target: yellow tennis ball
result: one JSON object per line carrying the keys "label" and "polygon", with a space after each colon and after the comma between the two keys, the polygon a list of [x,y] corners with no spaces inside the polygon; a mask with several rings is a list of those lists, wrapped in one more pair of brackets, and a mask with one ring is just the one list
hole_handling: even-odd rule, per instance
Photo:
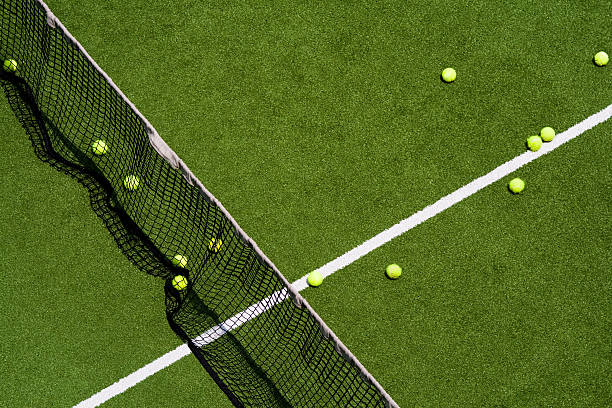
{"label": "yellow tennis ball", "polygon": [[177,267],[184,268],[186,267],[187,263],[187,258],[182,255],[178,254],[174,256],[172,260],[172,264]]}
{"label": "yellow tennis ball", "polygon": [[607,65],[609,61],[609,57],[607,53],[603,51],[599,51],[601,52],[596,53],[593,60],[596,65],[601,67]]}
{"label": "yellow tennis ball", "polygon": [[219,252],[222,246],[223,242],[221,239],[216,240],[215,238],[212,238],[209,243],[208,247],[210,251],[217,252]]}
{"label": "yellow tennis ball", "polygon": [[124,186],[127,190],[131,191],[135,191],[139,186],[140,180],[138,176],[134,175],[129,175],[125,177],[124,182]]}
{"label": "yellow tennis ball", "polygon": [[452,68],[447,68],[442,71],[442,75],[441,75],[443,80],[448,83],[453,82],[456,78],[457,75],[455,70]]}
{"label": "yellow tennis ball", "polygon": [[387,276],[391,279],[397,279],[401,276],[402,272],[402,268],[399,265],[395,264],[391,264],[386,267],[386,272]]}
{"label": "yellow tennis ball", "polygon": [[308,276],[307,281],[310,286],[315,287],[320,286],[322,283],[324,278],[323,278],[322,274],[318,271],[312,271]]}
{"label": "yellow tennis ball", "polygon": [[188,287],[188,279],[182,275],[178,275],[174,277],[172,281],[172,285],[176,290],[181,291]]}
{"label": "yellow tennis ball", "polygon": [[532,151],[536,151],[540,149],[542,145],[542,140],[539,136],[535,135],[528,138],[527,139],[527,144],[528,148]]}
{"label": "yellow tennis ball", "polygon": [[17,70],[17,62],[13,59],[6,59],[3,64],[3,68],[6,72],[13,73]]}
{"label": "yellow tennis ball", "polygon": [[509,182],[508,187],[511,192],[515,194],[521,193],[524,189],[525,187],[525,183],[522,179],[518,178],[514,178]]}
{"label": "yellow tennis ball", "polygon": [[102,140],[95,140],[92,145],[92,149],[93,153],[97,155],[101,155],[105,154],[108,150],[108,147],[106,143]]}
{"label": "yellow tennis ball", "polygon": [[541,129],[540,135],[542,140],[546,142],[549,142],[553,140],[555,136],[555,132],[553,128],[551,127],[545,127]]}

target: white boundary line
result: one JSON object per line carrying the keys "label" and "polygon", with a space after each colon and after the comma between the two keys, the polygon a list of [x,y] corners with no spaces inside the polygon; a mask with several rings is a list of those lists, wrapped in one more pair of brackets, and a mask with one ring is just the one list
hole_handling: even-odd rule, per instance
{"label": "white boundary line", "polygon": [[[380,233],[339,257],[317,269],[325,277],[349,265],[365,255],[445,210],[534,160],[552,151],[572,139],[612,117],[612,104],[556,136],[552,142],[544,143],[541,149],[536,152],[528,151],[501,165],[485,175],[478,178]],[[76,405],[72,408],[96,408],[113,397],[122,393],[148,377],[190,354],[187,344],[183,344],[169,352]],[[288,291],[284,289],[274,293],[266,298],[193,339],[194,343],[200,347],[215,341],[227,332],[239,327],[287,298]],[[297,291],[301,291],[307,287],[307,274],[292,284]]]}

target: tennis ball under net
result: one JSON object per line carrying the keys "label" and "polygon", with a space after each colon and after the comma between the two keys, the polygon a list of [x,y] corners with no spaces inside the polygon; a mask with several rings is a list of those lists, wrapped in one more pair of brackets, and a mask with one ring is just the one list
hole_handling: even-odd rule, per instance
{"label": "tennis ball under net", "polygon": [[127,190],[131,191],[135,191],[139,186],[140,180],[138,176],[134,175],[129,175],[125,177],[124,182],[124,186]]}
{"label": "tennis ball under net", "polygon": [[92,145],[92,149],[93,153],[97,155],[101,155],[105,154],[108,150],[108,147],[106,143],[102,140],[95,140]]}
{"label": "tennis ball under net", "polygon": [[172,262],[173,265],[181,268],[185,268],[187,264],[187,258],[182,255],[178,254],[173,257]]}
{"label": "tennis ball under net", "polygon": [[11,73],[14,73],[17,69],[17,62],[13,59],[8,59],[4,61],[3,66],[4,71]]}
{"label": "tennis ball under net", "polygon": [[209,243],[208,247],[210,251],[217,252],[219,252],[222,246],[223,242],[221,239],[218,239],[212,238]]}
{"label": "tennis ball under net", "polygon": [[187,278],[181,275],[178,275],[174,277],[172,281],[172,285],[176,290],[181,291],[188,287],[188,282]]}

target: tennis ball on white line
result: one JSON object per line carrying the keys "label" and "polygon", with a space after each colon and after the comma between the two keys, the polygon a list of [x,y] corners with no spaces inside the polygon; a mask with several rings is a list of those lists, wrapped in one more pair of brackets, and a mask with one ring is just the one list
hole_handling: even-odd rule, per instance
{"label": "tennis ball on white line", "polygon": [[447,68],[442,71],[442,78],[445,82],[449,83],[454,81],[456,78],[456,71],[452,68],[448,67],[450,68]]}
{"label": "tennis ball on white line", "polygon": [[539,136],[535,135],[528,138],[527,139],[527,145],[530,150],[535,152],[536,151],[540,149],[542,145],[542,140]]}
{"label": "tennis ball on white line", "polygon": [[185,289],[188,285],[188,281],[187,278],[181,275],[178,275],[174,277],[172,281],[172,285],[176,290],[181,291]]}
{"label": "tennis ball on white line", "polygon": [[308,276],[307,281],[310,286],[315,287],[319,286],[323,283],[323,278],[322,274],[318,271],[312,271]]}
{"label": "tennis ball on white line", "polygon": [[13,59],[6,59],[3,64],[3,68],[6,72],[13,73],[17,70],[17,62]]}
{"label": "tennis ball on white line", "polygon": [[386,272],[387,276],[391,279],[397,279],[401,276],[402,272],[402,268],[399,265],[395,264],[391,264],[386,267]]}
{"label": "tennis ball on white line", "polygon": [[508,187],[511,192],[515,194],[521,193],[524,189],[525,187],[525,183],[522,179],[518,178],[514,178],[509,182]]}
{"label": "tennis ball on white line", "polygon": [[541,129],[540,135],[542,140],[546,142],[549,142],[553,140],[555,136],[555,132],[553,128],[551,127],[545,127]]}
{"label": "tennis ball on white line", "polygon": [[181,268],[185,268],[187,264],[187,258],[182,255],[178,254],[177,255],[176,254],[172,260],[172,263],[173,265]]}
{"label": "tennis ball on white line", "polygon": [[139,186],[140,180],[138,176],[134,175],[129,175],[125,177],[124,182],[124,186],[127,190],[132,191],[136,190]]}
{"label": "tennis ball on white line", "polygon": [[599,51],[601,52],[596,53],[593,60],[596,65],[601,67],[607,65],[609,58],[607,53],[603,51]]}
{"label": "tennis ball on white line", "polygon": [[92,149],[93,153],[97,155],[101,155],[105,154],[108,150],[108,147],[106,143],[102,140],[95,140],[92,145]]}
{"label": "tennis ball on white line", "polygon": [[223,243],[223,242],[221,239],[217,240],[214,238],[212,238],[209,243],[209,247],[208,245],[209,250],[215,252],[219,252]]}

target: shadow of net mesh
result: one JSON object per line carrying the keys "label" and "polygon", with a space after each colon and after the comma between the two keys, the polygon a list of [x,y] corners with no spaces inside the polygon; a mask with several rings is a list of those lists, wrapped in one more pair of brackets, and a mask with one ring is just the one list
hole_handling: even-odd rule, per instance
{"label": "shadow of net mesh", "polygon": [[[26,131],[39,158],[78,180],[89,192],[93,209],[102,220],[123,252],[140,270],[165,280],[166,312],[170,325],[236,407],[387,407],[396,405],[380,386],[333,334],[215,199],[157,135],[155,131],[59,22],[42,2],[35,0],[1,1],[0,58],[10,61],[0,74],[1,82],[10,105]],[[172,282],[177,275],[186,277],[187,286],[178,288]],[[92,145],[100,139],[107,146],[96,152]]]}

